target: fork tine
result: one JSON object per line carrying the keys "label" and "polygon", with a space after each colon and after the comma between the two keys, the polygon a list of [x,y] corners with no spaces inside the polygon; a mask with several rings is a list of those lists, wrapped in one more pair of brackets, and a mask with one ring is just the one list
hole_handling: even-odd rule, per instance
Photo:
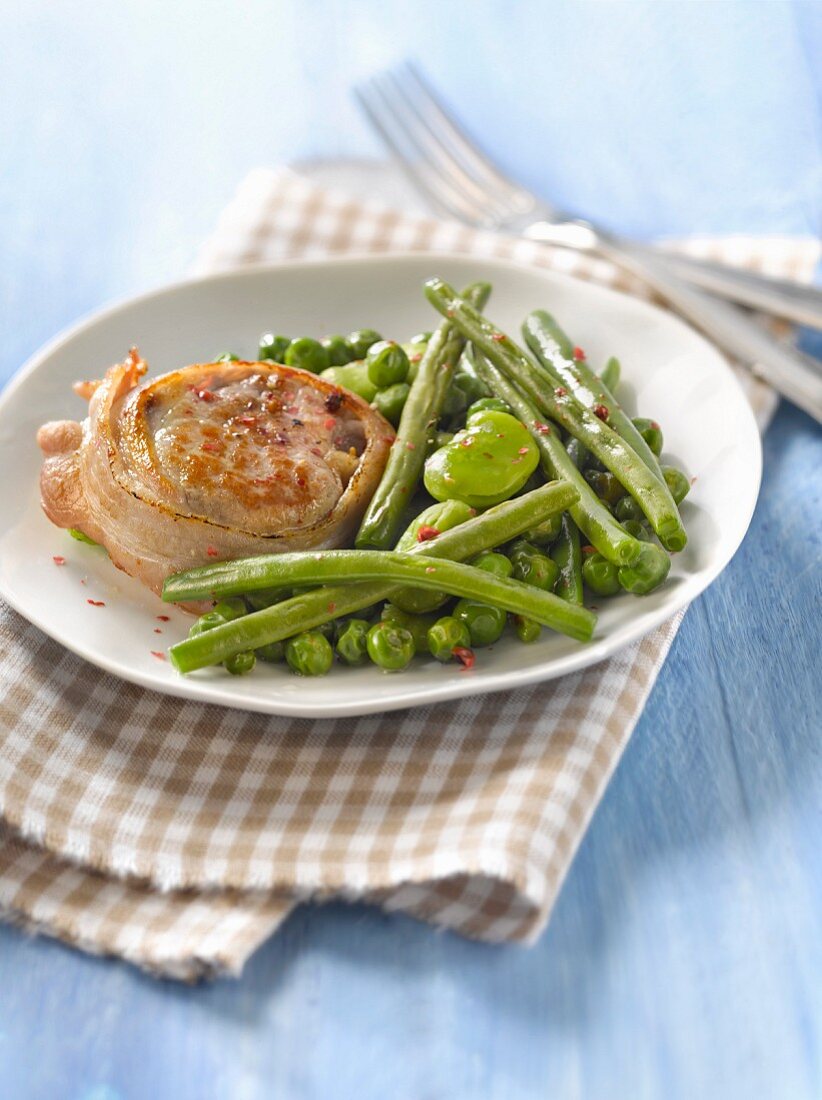
{"label": "fork tine", "polygon": [[438,169],[432,169],[430,160],[416,138],[418,128],[411,129],[404,118],[398,117],[396,97],[386,93],[385,87],[377,77],[372,79],[354,90],[357,98],[370,120],[411,180],[426,196],[438,212],[451,217],[456,216],[470,222],[483,220],[482,211],[478,211],[476,204],[469,202]]}
{"label": "fork tine", "polygon": [[403,82],[408,96],[412,99],[418,111],[426,119],[428,126],[439,130],[443,144],[455,155],[459,155],[467,170],[472,171],[478,182],[497,189],[516,203],[517,209],[521,209],[525,199],[526,208],[533,199],[524,189],[504,173],[495,162],[470,139],[425,79],[417,66],[410,61],[406,61],[393,71],[404,76]]}

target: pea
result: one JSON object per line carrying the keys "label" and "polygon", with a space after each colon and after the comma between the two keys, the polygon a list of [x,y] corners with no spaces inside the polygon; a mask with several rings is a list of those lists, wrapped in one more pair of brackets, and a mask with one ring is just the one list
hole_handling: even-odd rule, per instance
{"label": "pea", "polygon": [[101,545],[78,529],[74,528],[69,528],[68,531],[69,535],[74,539],[85,544],[93,546]]}
{"label": "pea", "polygon": [[643,523],[638,520],[632,519],[628,519],[623,522],[623,526],[626,531],[635,538],[641,541],[650,541],[650,537],[648,529]]}
{"label": "pea", "polygon": [[662,430],[657,422],[648,418],[638,417],[633,419],[633,423],[643,438],[654,455],[658,457],[662,452],[664,440]]}
{"label": "pea", "polygon": [[426,445],[426,458],[435,451],[451,442],[454,437],[454,433],[442,431],[437,431],[428,438]]}
{"label": "pea", "polygon": [[512,575],[513,567],[512,563],[508,557],[498,552],[487,551],[481,554],[470,563],[476,568],[486,571],[498,577],[506,579]]}
{"label": "pea", "polygon": [[467,371],[457,371],[452,384],[454,388],[462,393],[465,399],[464,408],[468,408],[479,400],[489,396],[487,388],[477,376]]}
{"label": "pea", "polygon": [[614,508],[614,515],[619,521],[623,523],[628,520],[635,520],[641,522],[644,518],[644,514],[641,507],[633,497],[626,493],[617,503]]}
{"label": "pea", "polygon": [[539,623],[529,618],[518,615],[513,616],[515,632],[520,641],[526,644],[530,644],[538,640],[541,635],[542,629]]}
{"label": "pea", "polygon": [[319,341],[311,337],[300,337],[289,344],[285,354],[285,365],[305,370],[317,374],[331,366],[328,350],[321,345]]}
{"label": "pea", "polygon": [[370,329],[364,329],[351,332],[345,339],[351,351],[351,358],[357,360],[364,359],[368,351],[372,345],[382,340],[382,336],[374,330]]}
{"label": "pea", "polygon": [[410,338],[409,343],[417,345],[417,344],[424,345],[428,343],[431,340],[433,333],[429,331],[424,331],[418,333]]}
{"label": "pea", "polygon": [[407,375],[405,380],[410,383],[413,382],[417,375],[419,366],[426,349],[426,343],[407,342],[401,345],[409,361],[409,366]]}
{"label": "pea", "polygon": [[688,494],[690,490],[690,482],[684,473],[676,467],[670,466],[663,466],[662,471],[666,483],[676,504],[680,504]]}
{"label": "pea", "polygon": [[368,655],[374,664],[388,671],[398,671],[407,667],[415,653],[415,642],[410,632],[404,628],[393,623],[384,621],[376,624],[368,631],[366,642]]}
{"label": "pea", "polygon": [[611,596],[616,594],[621,590],[618,578],[618,567],[606,559],[599,553],[593,553],[584,558],[582,568],[583,579],[586,585],[595,593],[602,596]]}
{"label": "pea", "polygon": [[492,645],[501,637],[506,625],[506,613],[497,608],[470,599],[460,599],[453,609],[453,616],[464,623],[468,629],[472,646],[479,647]]}
{"label": "pea", "polygon": [[[432,505],[419,514],[399,540],[396,549],[402,551],[407,551],[418,544],[418,535],[421,528],[426,527],[442,532],[452,529],[472,517],[476,513],[468,505],[455,499]],[[443,605],[449,597],[444,593],[437,591],[406,586],[393,590],[392,601],[398,608],[410,613],[419,613],[432,611]]]}
{"label": "pea", "polygon": [[273,588],[261,589],[248,593],[245,599],[253,611],[262,610],[275,604],[287,598],[291,595],[291,589],[286,588],[272,587]]}
{"label": "pea", "polygon": [[354,666],[362,664],[367,658],[367,635],[371,625],[366,620],[354,618],[346,622],[336,641],[336,651],[339,658],[347,665]]}
{"label": "pea", "polygon": [[267,663],[278,663],[284,660],[285,656],[285,641],[277,641],[258,648],[255,651],[257,658]]}
{"label": "pea", "polygon": [[345,338],[338,335],[324,338],[321,343],[328,353],[331,366],[341,366],[350,362],[352,358],[351,350]]}
{"label": "pea", "polygon": [[191,627],[189,631],[189,637],[194,637],[206,631],[222,625],[226,622],[222,615],[214,611],[211,611],[200,616]]}
{"label": "pea", "polygon": [[452,616],[445,616],[432,625],[427,634],[428,649],[438,661],[447,662],[453,658],[453,652],[455,648],[460,647],[466,648],[470,646],[471,638],[467,625],[462,621]]}
{"label": "pea", "polygon": [[327,674],[333,664],[333,652],[330,642],[320,631],[306,631],[291,638],[286,642],[285,653],[287,664],[296,674],[304,676],[321,676]]}
{"label": "pea", "polygon": [[433,616],[408,612],[393,603],[388,603],[384,606],[381,616],[381,621],[407,630],[413,639],[416,653],[428,653],[427,637],[428,631],[435,621]]}
{"label": "pea", "polygon": [[270,360],[282,364],[285,360],[285,355],[291,341],[289,337],[272,333],[265,333],[260,338],[258,355],[260,360]]}
{"label": "pea", "polygon": [[395,427],[398,425],[410,390],[409,384],[403,382],[399,382],[377,391],[371,405]]}
{"label": "pea", "polygon": [[221,615],[224,620],[228,622],[247,614],[247,606],[244,600],[239,597],[227,597],[216,604],[212,612]]}
{"label": "pea", "polygon": [[404,382],[408,373],[409,365],[408,357],[402,347],[394,341],[383,340],[372,345],[366,354],[365,361],[368,367],[369,378],[380,389]]}
{"label": "pea", "polygon": [[362,361],[356,361],[340,366],[333,366],[322,371],[320,377],[336,385],[347,389],[360,397],[367,402],[373,401],[377,393],[377,387],[369,380],[367,365]]}
{"label": "pea", "polygon": [[527,532],[525,538],[532,543],[543,547],[551,545],[559,536],[562,524],[562,515],[555,515],[550,517],[537,526]]}
{"label": "pea", "polygon": [[498,411],[512,414],[511,407],[502,399],[495,397],[482,397],[472,403],[467,410],[466,417],[466,423],[476,414],[488,410]]}
{"label": "pea", "polygon": [[539,452],[529,432],[519,420],[503,412],[491,410],[476,415],[469,426],[456,434],[451,442],[431,455],[425,462],[424,485],[435,500],[457,499],[477,508],[484,508],[507,500],[523,487],[537,467]]}
{"label": "pea", "polygon": [[613,474],[609,472],[605,472],[588,468],[584,473],[585,479],[599,498],[608,504],[615,505],[625,494],[625,489]]}
{"label": "pea", "polygon": [[214,363],[220,363],[235,362],[239,361],[239,356],[230,352],[225,352],[214,359]]}
{"label": "pea", "polygon": [[233,655],[225,659],[223,663],[226,670],[233,675],[239,676],[248,674],[253,670],[256,664],[256,657],[254,651],[245,651]]}
{"label": "pea", "polygon": [[559,574],[559,568],[553,560],[525,540],[519,540],[512,546],[511,557],[513,567],[512,578],[547,591],[552,590]]}

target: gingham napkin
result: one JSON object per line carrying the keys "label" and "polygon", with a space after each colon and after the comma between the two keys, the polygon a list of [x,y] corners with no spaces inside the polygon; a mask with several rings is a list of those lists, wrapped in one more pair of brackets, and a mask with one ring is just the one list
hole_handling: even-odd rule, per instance
{"label": "gingham napkin", "polygon": [[[269,718],[165,697],[116,680],[70,654],[7,608],[0,605],[0,912],[4,918],[92,951],[119,955],[155,973],[188,979],[225,972],[235,974],[301,899],[335,896],[362,898],[483,940],[530,942],[541,932],[592,814],[633,729],[677,629],[680,615],[603,665],[545,685],[385,716],[333,721]],[[506,256],[642,291],[603,262],[359,202],[324,190],[289,172],[258,171],[245,181],[201,255],[197,270],[204,272],[250,262],[339,252],[429,249]],[[809,281],[820,253],[815,241],[735,241],[692,244],[689,250]],[[763,424],[774,407],[773,394],[744,375],[746,390]]]}

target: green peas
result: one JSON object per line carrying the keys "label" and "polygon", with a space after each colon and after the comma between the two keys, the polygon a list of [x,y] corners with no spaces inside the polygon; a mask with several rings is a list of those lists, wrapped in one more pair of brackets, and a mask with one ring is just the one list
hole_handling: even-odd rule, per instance
{"label": "green peas", "polygon": [[216,363],[239,362],[239,358],[236,354],[229,352],[224,352],[213,361]]}
{"label": "green peas", "polygon": [[256,664],[256,657],[254,651],[246,651],[237,653],[225,659],[223,663],[226,670],[233,675],[239,676],[248,674],[252,671]]}
{"label": "green peas", "polygon": [[409,367],[409,360],[403,348],[394,341],[379,341],[370,347],[365,358],[370,380],[380,389],[405,382]]}
{"label": "green peas", "polygon": [[502,399],[495,397],[482,397],[472,403],[467,410],[466,417],[467,423],[475,414],[489,410],[499,411],[512,414],[511,407]]}
{"label": "green peas", "polygon": [[[418,516],[398,540],[396,550],[407,551],[418,544],[420,532],[424,528],[432,529],[441,532],[447,531],[473,517],[475,511],[461,501],[452,500],[431,505]],[[392,597],[393,604],[404,611],[417,614],[432,611],[440,607],[448,598],[446,594],[436,591],[405,586],[394,590]]]}
{"label": "green peas", "polygon": [[221,615],[224,621],[228,622],[247,614],[247,607],[245,601],[239,597],[226,597],[216,604],[212,613]]}
{"label": "green peas", "polygon": [[644,514],[641,507],[635,499],[627,493],[618,501],[614,507],[614,514],[617,519],[624,524],[628,520],[635,520],[641,522],[644,518]]}
{"label": "green peas", "polygon": [[411,387],[406,382],[399,382],[377,391],[371,405],[395,427],[398,425]]}
{"label": "green peas", "polygon": [[300,337],[290,343],[285,353],[285,365],[305,370],[317,374],[326,369],[330,366],[330,358],[328,350],[321,345],[319,341],[311,337]]}
{"label": "green peas", "polygon": [[452,616],[445,616],[437,621],[428,631],[427,638],[428,647],[431,653],[438,661],[447,662],[453,658],[455,648],[466,648],[470,646],[471,639],[467,625],[462,621]]}
{"label": "green peas", "polygon": [[287,664],[296,674],[304,676],[321,676],[327,674],[333,664],[333,652],[330,642],[320,631],[306,631],[291,638],[286,642],[285,653]]}
{"label": "green peas", "polygon": [[474,374],[467,371],[457,371],[452,382],[452,387],[462,394],[464,398],[463,408],[467,408],[484,398],[488,397],[488,390],[482,381]]}
{"label": "green peas", "polygon": [[663,466],[662,471],[666,483],[676,504],[679,505],[684,499],[690,491],[690,482],[684,473],[676,467],[670,466]]}
{"label": "green peas", "polygon": [[543,547],[551,545],[558,537],[560,533],[562,524],[562,517],[560,513],[549,517],[536,527],[528,531],[525,536],[526,540],[539,546]]}
{"label": "green peas", "polygon": [[583,579],[586,585],[595,593],[602,596],[611,596],[617,594],[620,590],[620,585],[618,577],[618,567],[606,559],[599,553],[593,553],[584,558],[582,568]]}
{"label": "green peas", "polygon": [[538,640],[541,635],[542,629],[539,623],[533,620],[519,615],[513,617],[515,632],[520,641],[526,644],[530,644]]}
{"label": "green peas", "polygon": [[657,422],[648,418],[638,417],[633,419],[633,423],[655,456],[659,457],[662,451],[664,442],[662,430]]}
{"label": "green peas", "polygon": [[222,625],[226,622],[222,615],[214,611],[211,611],[200,616],[190,628],[189,633],[189,637],[194,637],[206,631]]}
{"label": "green peas", "polygon": [[367,645],[367,636],[371,625],[366,620],[354,618],[347,621],[340,632],[336,644],[336,651],[339,658],[346,664],[350,666],[356,666],[362,664],[368,656]]}
{"label": "green peas", "polygon": [[408,372],[405,380],[409,383],[413,382],[417,375],[418,369],[426,348],[426,343],[421,343],[409,342],[401,345],[408,359],[409,365]]}
{"label": "green peas", "polygon": [[415,653],[415,642],[410,632],[392,622],[381,621],[368,630],[366,642],[368,655],[374,664],[388,671],[398,671],[407,667]]}
{"label": "green peas", "polygon": [[441,431],[436,431],[427,441],[426,458],[435,451],[451,442],[454,437],[454,433]]}
{"label": "green peas", "polygon": [[511,551],[511,559],[513,566],[512,576],[515,579],[547,591],[551,591],[559,575],[559,568],[553,560],[525,540],[517,540],[513,545]]}
{"label": "green peas", "polygon": [[413,639],[416,653],[428,653],[427,637],[428,631],[434,622],[434,617],[430,615],[411,613],[392,603],[387,603],[384,607],[381,614],[381,621],[405,629]]}
{"label": "green peas", "polygon": [[411,337],[408,343],[416,345],[425,345],[431,340],[433,333],[429,331],[423,331]]}
{"label": "green peas", "polygon": [[285,656],[285,641],[277,641],[258,648],[254,651],[258,659],[268,663],[278,663],[284,660]]}
{"label": "green peas", "polygon": [[351,358],[357,360],[364,359],[369,349],[376,343],[382,340],[381,334],[371,329],[363,329],[351,332],[345,339],[351,351]]}
{"label": "green peas", "polygon": [[325,348],[328,353],[331,366],[341,366],[350,362],[352,358],[351,350],[345,338],[338,335],[327,337],[321,340],[321,345]]}
{"label": "green peas", "polygon": [[373,401],[377,393],[377,387],[369,380],[367,364],[361,360],[340,366],[333,366],[322,371],[320,377],[336,385],[347,389],[360,397],[367,402]]}
{"label": "green peas", "polygon": [[265,333],[260,337],[259,348],[259,359],[263,361],[268,360],[283,364],[286,352],[291,342],[289,337],[272,333]]}
{"label": "green peas", "polygon": [[633,519],[629,519],[623,522],[623,529],[640,541],[649,541],[650,535],[647,527],[641,521]]}
{"label": "green peas", "polygon": [[610,472],[605,472],[589,468],[584,473],[585,479],[599,498],[609,505],[615,505],[625,494],[625,489],[614,475]]}
{"label": "green peas", "polygon": [[487,551],[481,554],[470,563],[475,567],[490,573],[498,577],[506,579],[512,575],[513,567],[512,563],[508,557],[498,552]]}
{"label": "green peas", "polygon": [[477,647],[489,646],[499,640],[505,628],[507,617],[505,612],[497,608],[470,599],[460,599],[455,606],[453,612],[453,617],[463,622],[468,629],[472,646]]}
{"label": "green peas", "polygon": [[529,432],[519,420],[506,413],[490,410],[475,416],[468,427],[455,435],[451,442],[431,455],[425,462],[424,484],[429,493],[437,500],[458,499],[480,509],[508,500],[520,490],[537,467],[539,452]]}

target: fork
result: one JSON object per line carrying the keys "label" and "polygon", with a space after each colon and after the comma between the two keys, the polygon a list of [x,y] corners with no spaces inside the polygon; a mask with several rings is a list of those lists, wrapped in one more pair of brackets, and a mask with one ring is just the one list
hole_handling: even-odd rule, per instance
{"label": "fork", "polygon": [[736,307],[705,292],[709,290],[781,316],[822,327],[822,294],[816,289],[735,270],[727,266],[665,255],[617,236],[602,227],[557,210],[505,175],[465,134],[413,65],[408,63],[374,76],[354,89],[361,107],[396,159],[437,212],[482,229],[500,231],[566,247],[598,253],[642,279],[728,353],[750,365],[752,372],[822,422],[822,364],[799,350],[778,341]]}

